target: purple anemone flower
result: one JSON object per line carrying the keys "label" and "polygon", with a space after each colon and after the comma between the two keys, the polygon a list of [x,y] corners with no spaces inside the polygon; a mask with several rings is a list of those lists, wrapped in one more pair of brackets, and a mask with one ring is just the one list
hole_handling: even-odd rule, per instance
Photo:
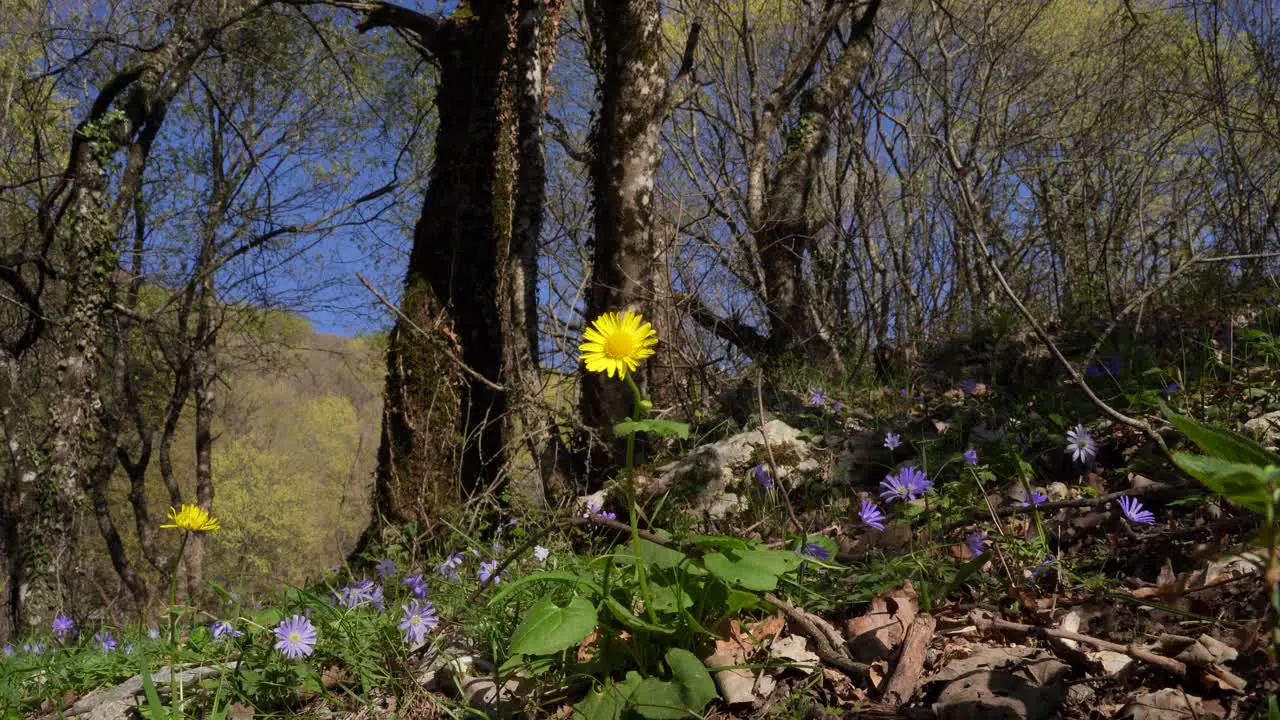
{"label": "purple anemone flower", "polygon": [[879,531],[883,531],[885,516],[876,503],[870,500],[862,499],[859,512],[859,516],[864,524]]}
{"label": "purple anemone flower", "polygon": [[64,614],[60,614],[52,620],[52,629],[56,637],[60,640],[64,640],[75,633],[75,624],[73,620]]}
{"label": "purple anemone flower", "polygon": [[481,562],[479,570],[477,572],[478,577],[483,584],[498,584],[502,581],[500,577],[496,572],[499,561],[493,560],[494,561]]}
{"label": "purple anemone flower", "polygon": [[965,538],[965,545],[972,557],[977,557],[986,552],[986,544],[988,540],[988,536],[981,530],[976,530]]}
{"label": "purple anemone flower", "polygon": [[211,626],[212,635],[215,640],[221,640],[225,638],[236,638],[242,636],[243,633],[234,629],[229,622],[220,620],[212,623]]}
{"label": "purple anemone flower", "polygon": [[289,660],[295,660],[311,655],[317,640],[317,632],[311,621],[304,616],[295,614],[288,619],[283,621],[275,628],[274,633],[278,640],[273,647],[282,651]]}
{"label": "purple anemone flower", "polygon": [[812,407],[824,407],[827,403],[827,396],[824,388],[818,387],[811,387],[808,391],[808,395],[806,404]]}
{"label": "purple anemone flower", "polygon": [[757,480],[764,489],[769,490],[774,488],[775,484],[766,468],[762,464],[758,464],[753,468],[753,472]]}
{"label": "purple anemone flower", "polygon": [[883,446],[891,451],[895,450],[901,446],[901,438],[899,434],[887,432],[884,437]]}
{"label": "purple anemone flower", "polygon": [[424,602],[413,600],[402,607],[404,612],[398,627],[404,634],[404,641],[409,644],[419,644],[423,642],[427,634],[439,625],[439,618],[436,610],[431,602]]}
{"label": "purple anemone flower", "polygon": [[117,647],[117,642],[109,632],[102,631],[94,635],[94,643],[98,646],[101,651],[105,653],[114,651]]}
{"label": "purple anemone flower", "polygon": [[1117,501],[1125,518],[1134,523],[1152,525],[1155,523],[1155,517],[1150,511],[1145,509],[1140,501],[1135,498],[1129,497],[1120,497]]}
{"label": "purple anemone flower", "polygon": [[384,559],[375,564],[375,572],[381,577],[393,575],[397,572],[397,564],[392,560],[388,559]]}
{"label": "purple anemone flower", "polygon": [[978,455],[975,449],[969,447],[963,454],[963,460],[968,464],[973,465],[977,465],[979,461]]}
{"label": "purple anemone flower", "polygon": [[425,597],[429,591],[429,585],[425,580],[422,573],[408,576],[401,581],[401,585],[406,585],[413,596],[420,599]]}
{"label": "purple anemone flower", "polygon": [[898,473],[886,476],[886,479],[879,484],[884,490],[879,496],[887,502],[898,500],[906,501],[914,499],[932,491],[933,483],[928,480],[924,472],[912,466],[908,465],[900,469]]}
{"label": "purple anemone flower", "polygon": [[1048,500],[1048,496],[1032,489],[1031,493],[1030,500],[1024,500],[1021,504],[1022,507],[1028,507],[1041,504]]}

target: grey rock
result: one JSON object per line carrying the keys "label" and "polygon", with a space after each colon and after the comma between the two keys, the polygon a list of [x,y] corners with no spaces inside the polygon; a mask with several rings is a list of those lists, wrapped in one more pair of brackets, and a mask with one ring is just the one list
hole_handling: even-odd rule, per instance
{"label": "grey rock", "polygon": [[1280,438],[1280,410],[1269,412],[1249,420],[1244,425],[1245,431],[1251,434],[1264,444],[1274,448]]}

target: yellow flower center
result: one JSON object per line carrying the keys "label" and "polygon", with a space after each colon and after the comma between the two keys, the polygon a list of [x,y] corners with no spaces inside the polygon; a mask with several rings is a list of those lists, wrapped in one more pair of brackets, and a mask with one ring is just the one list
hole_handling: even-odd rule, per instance
{"label": "yellow flower center", "polygon": [[289,633],[289,641],[294,644],[299,644],[301,640],[300,632],[294,631]]}
{"label": "yellow flower center", "polygon": [[605,354],[614,359],[621,359],[629,356],[636,350],[637,346],[634,336],[628,332],[619,330],[607,336],[604,345],[604,350]]}

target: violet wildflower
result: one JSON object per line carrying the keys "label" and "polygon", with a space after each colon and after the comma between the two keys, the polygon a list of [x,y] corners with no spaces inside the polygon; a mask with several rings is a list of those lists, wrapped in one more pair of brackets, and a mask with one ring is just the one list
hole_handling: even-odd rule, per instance
{"label": "violet wildflower", "polygon": [[344,607],[353,609],[371,605],[379,609],[383,609],[383,595],[382,588],[366,578],[338,590],[336,594],[339,603]]}
{"label": "violet wildflower", "polygon": [[401,582],[402,585],[408,586],[410,593],[416,598],[424,598],[429,591],[429,585],[424,579],[423,575],[420,573],[405,577]]}
{"label": "violet wildflower", "polygon": [[899,434],[887,432],[884,437],[883,446],[891,451],[895,450],[901,446],[901,438]]}
{"label": "violet wildflower", "polygon": [[837,415],[842,413],[844,409],[843,404],[838,400],[833,400],[831,404],[831,412]]}
{"label": "violet wildflower", "polygon": [[105,653],[114,651],[117,647],[117,642],[108,631],[102,631],[94,635],[94,643],[98,646],[101,651]]}
{"label": "violet wildflower", "polygon": [[397,572],[397,564],[392,560],[388,559],[384,559],[375,564],[375,572],[381,577],[393,575]]}
{"label": "violet wildflower", "polygon": [[2,649],[3,654],[10,657],[15,654],[15,650],[12,644],[6,643]]}
{"label": "violet wildflower", "polygon": [[501,580],[500,576],[496,573],[498,562],[495,560],[487,562],[482,562],[477,573],[480,580],[483,584],[499,584]]}
{"label": "violet wildflower", "polygon": [[1181,391],[1182,388],[1178,382],[1174,381],[1165,385],[1162,391],[1166,396],[1170,396]]}
{"label": "violet wildflower", "polygon": [[825,390],[820,387],[811,387],[808,391],[808,397],[805,403],[812,407],[824,407],[827,403],[827,396]]}
{"label": "violet wildflower", "polygon": [[969,447],[963,454],[963,460],[968,464],[973,465],[977,465],[979,461],[978,455],[975,449]]}
{"label": "violet wildflower", "polygon": [[880,484],[884,491],[879,496],[887,502],[898,500],[906,501],[914,499],[932,491],[932,482],[928,480],[924,472],[912,466],[903,466],[898,473],[887,476]]}
{"label": "violet wildflower", "polygon": [[1130,521],[1135,523],[1151,525],[1155,523],[1155,517],[1150,511],[1145,509],[1140,501],[1135,498],[1125,496],[1118,498],[1117,502],[1121,509],[1124,516]]}
{"label": "violet wildflower", "polygon": [[757,480],[764,489],[769,490],[774,488],[775,484],[765,467],[761,464],[757,464],[753,469],[753,472]]}
{"label": "violet wildflower", "polygon": [[981,530],[976,530],[965,538],[965,545],[972,557],[977,557],[986,552],[986,544],[988,540],[988,536]]}
{"label": "violet wildflower", "polygon": [[317,633],[315,627],[309,619],[297,614],[283,621],[275,628],[274,633],[277,639],[274,647],[282,652],[289,660],[295,660],[311,655],[317,640]]}
{"label": "violet wildflower", "polygon": [[462,553],[456,552],[447,557],[438,568],[439,573],[449,579],[455,582],[461,581],[457,569],[462,563],[464,557]]}
{"label": "violet wildflower", "polygon": [[225,638],[236,638],[242,636],[243,633],[234,629],[229,622],[219,620],[211,624],[212,635],[215,640],[221,640]]}
{"label": "violet wildflower", "polygon": [[1055,559],[1053,555],[1048,555],[1045,560],[1040,563],[1033,571],[1032,576],[1032,580],[1038,580],[1041,576],[1049,571],[1055,563]]}
{"label": "violet wildflower", "polygon": [[416,599],[401,607],[405,610],[398,627],[404,634],[404,641],[409,644],[415,645],[423,642],[428,633],[439,625],[439,618],[436,610],[431,602],[421,602]]}
{"label": "violet wildflower", "polygon": [[832,557],[830,551],[822,544],[815,542],[807,542],[802,550],[802,553],[820,560],[828,560]]}
{"label": "violet wildflower", "polygon": [[593,500],[588,502],[587,507],[587,513],[582,517],[589,517],[593,516],[616,521],[617,517],[615,513],[602,510],[602,503],[598,500]]}
{"label": "violet wildflower", "polygon": [[1066,451],[1076,462],[1087,463],[1096,456],[1096,444],[1086,428],[1080,423],[1074,428],[1068,431]]}
{"label": "violet wildflower", "polygon": [[1024,500],[1021,504],[1022,507],[1028,507],[1041,504],[1048,500],[1048,496],[1032,489],[1029,501],[1025,499],[1025,491],[1023,494]]}
{"label": "violet wildflower", "polygon": [[75,624],[73,620],[64,614],[59,614],[52,622],[52,629],[56,637],[60,640],[64,640],[75,632]]}
{"label": "violet wildflower", "polygon": [[876,503],[870,500],[862,499],[859,512],[859,516],[864,524],[879,531],[883,531],[885,516]]}
{"label": "violet wildflower", "polygon": [[159,639],[160,635],[159,630],[153,627],[148,629],[147,633],[149,638],[154,641]]}
{"label": "violet wildflower", "polygon": [[972,395],[976,392],[978,383],[975,379],[967,378],[960,381],[959,387],[965,395]]}
{"label": "violet wildflower", "polygon": [[536,545],[533,551],[534,557],[540,562],[545,563],[550,554],[550,550],[544,546]]}

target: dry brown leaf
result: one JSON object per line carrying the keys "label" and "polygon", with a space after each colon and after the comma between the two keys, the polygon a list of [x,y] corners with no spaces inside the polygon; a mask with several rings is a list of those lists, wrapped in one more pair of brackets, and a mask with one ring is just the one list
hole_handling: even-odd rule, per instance
{"label": "dry brown leaf", "polygon": [[580,662],[587,662],[593,659],[595,654],[595,644],[598,639],[598,630],[592,630],[580,643],[577,652],[577,660]]}
{"label": "dry brown leaf", "polygon": [[255,716],[253,708],[247,705],[239,703],[234,703],[229,706],[226,716],[227,720],[252,720]]}
{"label": "dry brown leaf", "polygon": [[906,581],[902,587],[894,589],[873,598],[867,612],[861,616],[848,620],[846,624],[846,635],[849,639],[851,652],[854,658],[866,663],[888,656],[904,637],[907,629],[916,616],[918,608],[918,597],[910,581]]}

